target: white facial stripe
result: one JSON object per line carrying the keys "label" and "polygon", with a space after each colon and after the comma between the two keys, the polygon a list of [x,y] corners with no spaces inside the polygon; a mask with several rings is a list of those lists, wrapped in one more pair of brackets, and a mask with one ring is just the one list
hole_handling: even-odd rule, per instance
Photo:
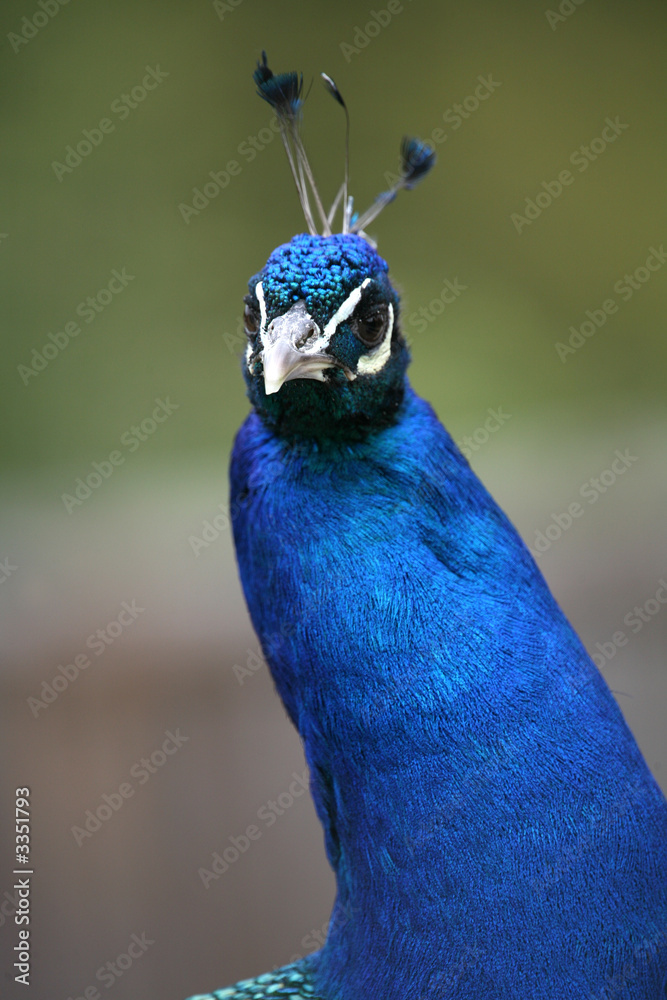
{"label": "white facial stripe", "polygon": [[[361,299],[363,292],[372,280],[368,277],[356,288],[348,296],[328,322],[319,337],[310,341],[303,352],[305,356],[323,352],[329,345],[331,339],[340,324],[346,321],[354,312]],[[354,380],[359,375],[375,374],[385,366],[391,354],[391,340],[393,331],[394,317],[393,307],[389,303],[388,308],[389,320],[387,330],[381,343],[371,351],[359,359],[356,373],[345,370],[349,380]],[[267,335],[267,312],[262,283],[256,284],[255,293],[259,303],[261,316],[260,339],[264,349],[268,348]],[[246,353],[246,363],[249,369],[253,350],[249,344]]]}
{"label": "white facial stripe", "polygon": [[389,359],[391,352],[391,341],[393,329],[394,317],[393,307],[390,302],[388,306],[389,314],[389,320],[387,330],[381,343],[369,353],[361,357],[357,365],[357,374],[375,374],[383,368]]}
{"label": "white facial stripe", "polygon": [[[259,303],[261,319],[260,324],[260,337],[261,337],[265,327],[267,318],[265,301],[262,284],[260,281],[255,288],[255,293]],[[245,356],[245,360],[248,371],[252,371],[251,366],[252,348],[250,343],[246,346]]]}
{"label": "white facial stripe", "polygon": [[260,332],[263,332],[266,326],[267,313],[262,283],[258,282],[255,289],[255,293],[260,305],[261,322],[260,327]]}
{"label": "white facial stripe", "polygon": [[367,287],[371,280],[370,278],[366,278],[361,285],[353,290],[326,325],[323,332],[323,336],[327,345],[335,332],[339,324],[348,319],[353,313],[361,298],[363,290]]}

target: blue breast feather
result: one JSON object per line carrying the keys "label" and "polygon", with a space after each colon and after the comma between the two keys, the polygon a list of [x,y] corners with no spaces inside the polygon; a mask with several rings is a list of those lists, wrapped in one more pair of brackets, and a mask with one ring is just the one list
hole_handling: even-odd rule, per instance
{"label": "blue breast feather", "polygon": [[365,441],[346,443],[285,442],[270,432],[254,412],[237,435],[231,470],[231,498],[239,569],[253,623],[262,643],[278,690],[304,742],[314,797],[339,889],[327,944],[304,965],[315,990],[328,1000],[449,998],[483,1000],[564,1000],[601,997],[663,1000],[667,955],[667,807],[608,688],[559,608],[519,536],[473,473],[432,410],[408,388],[396,423]]}

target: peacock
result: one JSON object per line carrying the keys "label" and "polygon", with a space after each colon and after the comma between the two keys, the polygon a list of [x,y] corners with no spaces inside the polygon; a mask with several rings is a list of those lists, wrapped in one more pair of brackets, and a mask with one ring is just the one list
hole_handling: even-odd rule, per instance
{"label": "peacock", "polygon": [[275,112],[308,230],[277,248],[250,281],[243,308],[247,344],[242,367],[252,408],[235,441],[230,472],[235,549],[245,598],[280,697],[304,744],[313,798],[338,888],[327,939],[321,950],[295,963],[192,1000],[239,1000],[282,997],[351,1000],[665,1000],[667,993],[667,804],[603,679],[555,600],[525,544],[471,469],[428,403],[415,394],[406,376],[410,354],[401,330],[399,296],[366,228],[401,189],[411,189],[434,166],[434,150],[416,138],[402,140],[400,173],[367,211],[357,214],[349,191],[349,117],[346,103],[331,76],[321,76],[346,117],[345,175],[334,204],[325,211],[302,143],[303,74],[272,74],[264,52],[254,74],[259,94]]}

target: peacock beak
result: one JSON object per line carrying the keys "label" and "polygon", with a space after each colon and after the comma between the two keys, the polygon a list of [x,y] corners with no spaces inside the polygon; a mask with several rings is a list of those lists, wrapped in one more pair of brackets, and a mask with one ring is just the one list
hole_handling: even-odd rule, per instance
{"label": "peacock beak", "polygon": [[295,379],[304,378],[324,381],[324,370],[337,365],[336,361],[324,352],[327,342],[314,319],[308,314],[304,300],[300,300],[281,316],[275,318],[261,335],[265,394],[277,393],[285,382]]}

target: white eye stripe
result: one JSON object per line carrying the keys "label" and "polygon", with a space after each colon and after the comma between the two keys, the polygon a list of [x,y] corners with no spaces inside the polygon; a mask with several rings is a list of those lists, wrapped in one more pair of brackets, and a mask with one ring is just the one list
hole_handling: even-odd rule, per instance
{"label": "white eye stripe", "polygon": [[[328,322],[319,337],[308,345],[308,353],[317,353],[326,350],[339,325],[347,320],[354,312],[361,299],[363,292],[370,283],[372,279],[368,277],[350,293]],[[386,332],[381,343],[359,359],[356,373],[348,375],[355,379],[357,374],[362,375],[375,374],[385,366],[391,355],[391,342],[394,320],[393,306],[388,303],[388,323]],[[261,316],[260,339],[264,347],[266,347],[267,313],[262,283],[258,282],[255,288],[255,293],[259,303]],[[246,354],[246,362],[249,369],[252,351],[249,344]]]}
{"label": "white eye stripe", "polygon": [[353,313],[361,298],[363,290],[367,287],[371,280],[370,278],[366,278],[361,285],[356,288],[351,292],[326,325],[323,332],[323,336],[328,344],[338,325],[348,319]]}
{"label": "white eye stripe", "polygon": [[388,361],[391,354],[391,342],[394,320],[394,312],[391,302],[388,306],[389,320],[386,333],[381,343],[370,352],[361,356],[357,365],[357,374],[367,375],[376,373],[382,369]]}
{"label": "white eye stripe", "polygon": [[[259,281],[255,287],[255,294],[258,300],[260,308],[260,338],[265,327],[267,317],[265,300],[262,283]],[[252,345],[248,342],[245,353],[245,360],[248,371],[252,372],[251,362],[252,354]]]}
{"label": "white eye stripe", "polygon": [[260,332],[264,331],[266,325],[267,315],[265,299],[263,289],[262,282],[258,282],[255,288],[255,293],[259,303],[261,319],[260,328]]}

